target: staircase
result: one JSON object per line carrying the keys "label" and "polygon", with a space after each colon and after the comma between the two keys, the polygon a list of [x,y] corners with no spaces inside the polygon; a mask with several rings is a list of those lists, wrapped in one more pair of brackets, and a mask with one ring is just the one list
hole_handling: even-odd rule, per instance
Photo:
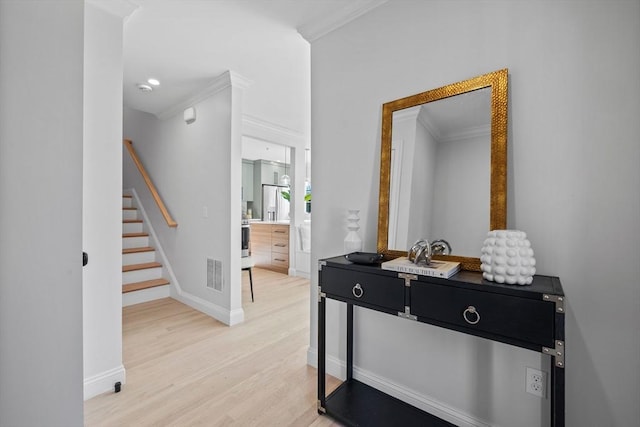
{"label": "staircase", "polygon": [[129,195],[123,195],[123,214],[122,275],[123,306],[131,305],[165,297],[169,297],[169,281],[163,277],[163,267],[161,263],[157,262],[156,251],[149,243],[149,235],[145,230],[143,221],[139,216],[138,209],[133,206],[133,197]]}

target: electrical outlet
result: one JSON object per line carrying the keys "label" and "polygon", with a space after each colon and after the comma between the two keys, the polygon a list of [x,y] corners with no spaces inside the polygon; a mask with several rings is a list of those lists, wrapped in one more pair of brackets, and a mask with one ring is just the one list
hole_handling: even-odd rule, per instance
{"label": "electrical outlet", "polygon": [[540,397],[544,398],[546,397],[547,379],[547,373],[539,370],[527,367],[526,370],[526,378],[525,389],[527,393]]}

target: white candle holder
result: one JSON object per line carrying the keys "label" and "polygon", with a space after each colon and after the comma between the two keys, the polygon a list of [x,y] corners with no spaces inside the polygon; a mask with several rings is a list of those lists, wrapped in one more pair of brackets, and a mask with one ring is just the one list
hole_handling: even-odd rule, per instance
{"label": "white candle holder", "polygon": [[347,219],[348,224],[347,225],[348,232],[344,240],[344,250],[346,254],[362,251],[363,242],[358,233],[360,227],[358,223],[359,219],[358,212],[359,214],[359,210],[355,209],[349,209]]}

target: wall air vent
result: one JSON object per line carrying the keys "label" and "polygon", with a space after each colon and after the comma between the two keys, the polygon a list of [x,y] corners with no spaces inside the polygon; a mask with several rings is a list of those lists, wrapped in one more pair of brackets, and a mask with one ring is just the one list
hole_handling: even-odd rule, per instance
{"label": "wall air vent", "polygon": [[222,261],[218,260],[215,260],[211,258],[207,258],[207,288],[219,291],[222,291],[223,287],[223,280]]}

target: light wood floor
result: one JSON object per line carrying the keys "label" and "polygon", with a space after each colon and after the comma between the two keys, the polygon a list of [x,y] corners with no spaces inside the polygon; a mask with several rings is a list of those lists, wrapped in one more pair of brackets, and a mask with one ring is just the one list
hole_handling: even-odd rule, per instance
{"label": "light wood floor", "polygon": [[[247,271],[243,273],[243,307],[245,311],[245,323],[229,327],[172,299],[164,299],[123,308],[123,357],[128,380],[120,393],[107,393],[85,402],[85,426],[92,426],[328,426],[339,426],[329,418],[317,414],[316,370],[306,365],[306,353],[309,342],[309,281],[255,268],[253,272],[255,301],[251,303]],[[338,380],[327,376],[327,390],[337,387]]]}

